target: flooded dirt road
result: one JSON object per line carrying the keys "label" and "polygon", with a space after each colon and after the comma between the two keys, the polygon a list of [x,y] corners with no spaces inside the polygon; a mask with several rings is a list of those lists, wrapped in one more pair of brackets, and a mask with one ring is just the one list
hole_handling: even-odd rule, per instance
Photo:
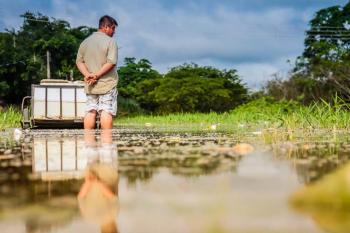
{"label": "flooded dirt road", "polygon": [[[309,148],[317,148],[309,143],[300,146],[283,143],[273,145],[264,143],[260,139],[252,137],[246,139],[232,135],[216,133],[169,133],[114,130],[109,132],[92,131],[88,133],[81,131],[33,131],[25,133],[15,142],[11,134],[3,134],[0,151],[0,232],[143,232],[260,232],[291,232],[340,232],[310,215],[297,212],[288,203],[291,194],[307,183],[317,179],[347,160],[347,155],[340,156],[341,151],[335,151],[332,156],[315,159],[315,152]],[[305,150],[308,145],[308,157],[299,156],[293,157],[301,149]]]}

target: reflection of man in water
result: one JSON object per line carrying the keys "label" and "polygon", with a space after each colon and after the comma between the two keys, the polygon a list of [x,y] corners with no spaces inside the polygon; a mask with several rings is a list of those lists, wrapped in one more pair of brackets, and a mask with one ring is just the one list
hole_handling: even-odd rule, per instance
{"label": "reflection of man in water", "polygon": [[94,131],[86,131],[84,140],[86,144],[85,151],[88,161],[85,177],[85,181],[81,187],[78,197],[80,210],[83,216],[88,219],[98,223],[101,228],[101,232],[118,232],[116,220],[118,209],[118,168],[117,151],[115,146],[112,142],[112,134],[111,130],[103,130],[101,133],[101,142],[99,146],[95,139]]}

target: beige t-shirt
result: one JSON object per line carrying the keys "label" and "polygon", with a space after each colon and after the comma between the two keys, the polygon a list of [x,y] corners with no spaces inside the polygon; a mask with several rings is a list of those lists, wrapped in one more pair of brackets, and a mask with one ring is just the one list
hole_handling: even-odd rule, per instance
{"label": "beige t-shirt", "polygon": [[[81,44],[77,53],[76,62],[83,62],[86,66],[90,72],[95,73],[100,70],[102,66],[106,63],[117,64],[118,55],[116,42],[109,36],[102,32],[95,32],[84,40]],[[98,79],[97,83],[90,85],[85,84],[85,92],[88,94],[105,94],[116,86],[118,82],[118,75],[116,69],[113,69]]]}

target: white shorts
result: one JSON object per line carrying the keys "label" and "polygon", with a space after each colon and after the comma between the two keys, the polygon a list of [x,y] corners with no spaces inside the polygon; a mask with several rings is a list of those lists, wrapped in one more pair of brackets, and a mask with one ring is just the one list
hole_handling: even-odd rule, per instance
{"label": "white shorts", "polygon": [[94,94],[87,94],[87,99],[86,104],[85,113],[87,113],[93,110],[95,110],[98,112],[102,111],[102,110],[107,112],[114,116],[116,115],[117,111],[117,98],[118,92],[116,87],[115,87],[109,91],[105,94],[96,95]]}

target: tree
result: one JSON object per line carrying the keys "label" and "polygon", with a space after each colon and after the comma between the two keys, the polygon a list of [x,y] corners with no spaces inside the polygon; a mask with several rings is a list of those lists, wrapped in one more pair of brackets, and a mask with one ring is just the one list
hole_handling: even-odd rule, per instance
{"label": "tree", "polygon": [[4,99],[8,103],[19,103],[25,95],[30,95],[30,88],[31,84],[39,83],[41,79],[46,78],[46,52],[49,51],[51,56],[51,61],[50,65],[53,78],[67,78],[72,70],[77,75],[78,71],[75,65],[75,60],[76,52],[81,41],[91,33],[94,29],[86,27],[71,28],[68,22],[48,17],[39,13],[35,14],[27,12],[21,16],[24,20],[23,24],[18,31],[12,30],[0,34],[0,97]]}
{"label": "tree", "polygon": [[279,88],[283,87],[285,93],[281,96],[294,99],[301,99],[306,103],[321,99],[332,101],[333,96],[337,94],[345,100],[350,101],[350,80],[349,82],[350,70],[350,2],[343,7],[339,6],[333,6],[328,8],[322,9],[316,13],[313,19],[309,22],[310,28],[306,31],[305,46],[303,54],[297,58],[296,64],[292,74],[288,80],[278,82],[277,86],[275,81],[268,83],[267,87],[268,93],[278,93],[278,90],[272,90],[275,88]]}
{"label": "tree", "polygon": [[151,62],[146,59],[140,59],[137,63],[136,58],[132,57],[127,57],[124,61],[124,65],[119,68],[118,71],[119,78],[118,87],[119,92],[123,97],[128,98],[136,99],[136,87],[141,81],[146,80],[150,80],[160,78],[162,77],[158,72],[152,68]]}
{"label": "tree", "polygon": [[247,89],[236,74],[236,70],[223,71],[210,67],[201,67],[195,64],[185,64],[173,68],[162,78],[142,81],[137,87],[137,99],[143,108],[160,113],[183,112],[208,112],[212,111],[221,112],[229,110],[243,103],[247,98]]}

